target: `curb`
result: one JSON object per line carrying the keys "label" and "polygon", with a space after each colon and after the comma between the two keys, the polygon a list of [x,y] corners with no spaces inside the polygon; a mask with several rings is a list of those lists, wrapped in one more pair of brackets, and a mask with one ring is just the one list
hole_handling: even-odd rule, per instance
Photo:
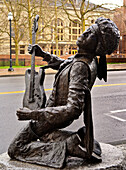
{"label": "curb", "polygon": [[[15,68],[14,72],[9,72],[8,69],[0,69],[0,77],[4,77],[19,76],[24,76],[25,75],[25,71],[29,68]],[[125,71],[126,69],[126,64],[115,64],[111,65],[108,65],[107,71]],[[57,72],[57,71],[50,68],[46,69],[45,73],[48,74],[56,74]],[[39,68],[41,67],[36,67],[36,71],[39,72]]]}
{"label": "curb", "polygon": [[[28,68],[14,68],[16,69],[12,72],[9,72],[8,69],[1,69],[0,72],[0,77],[5,77],[18,76],[25,76],[25,73],[27,69],[30,69]],[[50,68],[45,70],[45,74],[53,74],[57,73],[57,71]],[[39,72],[39,67],[38,68],[37,66],[36,71]]]}

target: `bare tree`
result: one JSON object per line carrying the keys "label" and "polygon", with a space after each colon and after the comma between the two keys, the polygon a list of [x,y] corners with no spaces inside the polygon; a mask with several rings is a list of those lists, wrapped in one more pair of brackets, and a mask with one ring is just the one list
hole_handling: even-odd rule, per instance
{"label": "bare tree", "polygon": [[[63,9],[67,15],[70,21],[75,23],[79,23],[81,25],[82,31],[82,32],[84,31],[86,26],[89,26],[88,22],[85,22],[91,20],[92,22],[93,24],[93,22],[96,17],[108,15],[110,11],[109,9],[104,8],[102,7],[106,4],[97,5],[92,3],[91,4],[89,0],[61,0],[62,5]],[[76,22],[75,20],[76,18]]]}
{"label": "bare tree", "polygon": [[[39,42],[41,36],[41,38],[42,38],[41,34],[44,33],[45,42],[46,40],[49,41],[49,40],[45,38],[46,36],[46,34],[52,34],[48,32],[46,33],[45,29],[50,27],[50,31],[51,33],[51,22],[54,17],[54,12],[52,12],[51,17],[50,14],[50,9],[53,11],[52,8],[51,4],[53,5],[51,0],[48,1],[44,0],[31,0],[33,1],[27,0],[7,0],[9,1],[3,0],[2,2],[2,6],[0,6],[0,13],[1,15],[0,20],[1,18],[0,27],[0,35],[3,35],[4,38],[6,32],[6,35],[10,36],[9,27],[9,23],[7,19],[9,11],[10,13],[11,11],[13,15],[12,28],[12,35],[13,41],[15,45],[16,61],[16,65],[19,65],[18,61],[18,57],[19,43],[21,40],[25,41],[25,40],[30,43],[32,43],[32,28],[33,20],[36,14],[39,14],[40,18],[39,19],[39,31],[37,32],[36,41]],[[2,21],[3,18],[7,18],[3,20]],[[43,22],[44,24],[44,25],[42,24]],[[2,44],[2,39],[1,42]]]}
{"label": "bare tree", "polygon": [[50,38],[49,40],[48,35],[52,34],[48,30],[47,32],[47,28],[50,28],[51,31],[51,21],[53,20],[54,16],[54,10],[52,6],[53,5],[54,5],[52,0],[47,0],[49,1],[43,0],[31,0],[33,1],[27,0],[23,0],[25,1],[21,4],[20,5],[24,8],[25,14],[23,17],[24,17],[28,24],[27,23],[26,27],[29,37],[29,42],[32,43],[32,25],[35,15],[37,14],[39,15],[38,28],[36,39],[37,42],[41,41],[40,38],[42,38],[46,41],[50,41],[52,39]]}
{"label": "bare tree", "polygon": [[[56,55],[58,55],[58,30],[57,26],[58,22],[58,17],[59,13],[61,13],[61,11],[59,11],[59,9],[61,5],[59,6],[57,5],[58,1],[57,3],[58,0],[47,0],[49,1],[44,0],[40,0],[39,2],[40,4],[38,8],[36,9],[39,9],[39,13],[40,17],[39,22],[39,28],[40,28],[38,32],[38,37],[40,37],[42,37],[44,41],[52,41],[53,39],[53,34],[54,36],[54,40],[56,44]],[[44,36],[39,36],[42,34]],[[39,38],[38,38],[38,42],[39,42]]]}
{"label": "bare tree", "polygon": [[[1,13],[0,31],[1,34],[6,34],[4,33],[8,34],[9,37],[10,35],[9,29],[7,29],[8,27],[9,21],[8,23],[7,16],[8,18],[8,13],[11,12],[13,16],[12,27],[12,38],[15,45],[16,62],[14,63],[17,65],[19,65],[18,58],[19,43],[23,38],[25,31],[25,26],[26,22],[22,16],[23,15],[23,11],[21,5],[20,7],[19,2],[22,3],[22,0],[14,0],[16,1],[7,0],[9,1],[3,0],[3,6],[0,7]],[[4,17],[4,21],[3,19]]]}

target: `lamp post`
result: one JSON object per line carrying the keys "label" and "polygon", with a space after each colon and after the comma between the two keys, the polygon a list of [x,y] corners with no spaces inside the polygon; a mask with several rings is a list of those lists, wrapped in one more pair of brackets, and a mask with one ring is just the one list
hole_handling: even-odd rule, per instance
{"label": "lamp post", "polygon": [[10,23],[10,69],[9,67],[8,71],[14,71],[14,69],[12,67],[12,63],[11,50],[11,20],[13,20],[13,16],[11,12],[9,12],[8,17],[8,19]]}

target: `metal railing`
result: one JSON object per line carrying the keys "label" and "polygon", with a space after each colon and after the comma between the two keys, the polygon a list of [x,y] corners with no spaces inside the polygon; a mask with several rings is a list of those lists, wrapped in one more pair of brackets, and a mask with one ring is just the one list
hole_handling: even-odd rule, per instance
{"label": "metal railing", "polygon": [[[115,54],[108,57],[107,55],[107,62],[110,63],[117,63],[115,62],[119,63],[118,62],[122,63],[126,63],[126,54]],[[19,65],[22,66],[30,66],[31,64],[31,60],[26,58],[20,59],[19,57],[18,62],[19,60]],[[0,66],[9,66],[10,64],[10,59],[6,58],[0,58]],[[42,65],[46,65],[47,64],[44,60],[43,62],[41,57],[40,59],[35,59],[35,65],[42,66]],[[12,65],[15,66],[15,63],[16,59],[12,59]],[[60,58],[66,59],[64,55],[63,57]]]}
{"label": "metal railing", "polygon": [[[9,66],[10,64],[10,60],[8,59],[0,59],[0,66]],[[21,66],[25,66],[25,59],[20,59],[18,60],[19,62],[20,67]],[[12,65],[16,65],[15,64],[16,59],[12,59]]]}

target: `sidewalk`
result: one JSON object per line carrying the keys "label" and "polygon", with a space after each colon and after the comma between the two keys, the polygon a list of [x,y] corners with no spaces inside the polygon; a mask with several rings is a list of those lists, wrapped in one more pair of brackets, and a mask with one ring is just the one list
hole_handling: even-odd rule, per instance
{"label": "sidewalk", "polygon": [[122,63],[120,64],[107,64],[107,70],[109,71],[113,71],[126,70],[126,63]]}
{"label": "sidewalk", "polygon": [[[16,76],[25,75],[25,73],[26,69],[29,69],[27,68],[14,68],[14,71],[13,72],[9,72],[8,69],[0,69],[0,77],[9,76]],[[108,64],[107,67],[108,72],[109,71],[126,70],[126,64]],[[57,71],[50,68],[45,70],[46,74],[55,74]],[[35,71],[39,71],[39,67],[34,68],[37,70]]]}
{"label": "sidewalk", "polygon": [[[6,76],[4,77],[9,76],[20,76],[25,75],[25,71],[29,68],[14,68],[14,71],[10,72],[12,71],[8,71],[8,69],[0,69],[0,77],[3,77]],[[48,69],[46,69],[45,72],[47,74],[55,74],[57,71],[50,68]],[[37,67],[35,68],[38,73],[39,71],[39,67]]]}

